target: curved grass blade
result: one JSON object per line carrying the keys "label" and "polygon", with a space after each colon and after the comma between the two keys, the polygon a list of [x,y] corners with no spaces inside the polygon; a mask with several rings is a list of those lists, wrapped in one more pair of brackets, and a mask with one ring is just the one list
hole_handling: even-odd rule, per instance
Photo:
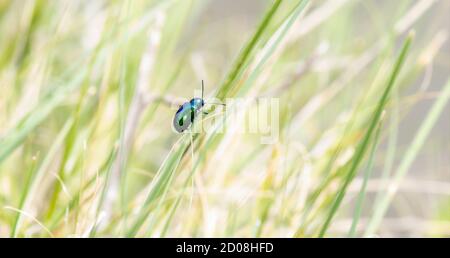
{"label": "curved grass blade", "polygon": [[412,143],[408,149],[393,178],[388,187],[388,191],[384,195],[374,210],[374,214],[370,221],[367,229],[364,236],[369,236],[373,234],[379,226],[396,192],[401,181],[405,176],[421,148],[425,142],[431,130],[436,123],[440,115],[443,111],[450,98],[450,80],[448,80],[441,94],[432,107],[422,125],[417,132]]}
{"label": "curved grass blade", "polygon": [[343,199],[345,195],[348,186],[355,176],[358,170],[358,168],[365,155],[370,141],[377,125],[379,121],[384,108],[389,98],[390,93],[395,83],[410,47],[414,35],[410,33],[407,38],[398,57],[386,87],[379,101],[366,133],[360,144],[358,146],[355,152],[351,165],[342,185],[339,190],[325,221],[319,233],[319,237],[324,237],[327,230]]}
{"label": "curved grass blade", "polygon": [[276,0],[268,11],[259,25],[256,31],[247,44],[243,49],[236,60],[234,65],[227,78],[220,88],[217,94],[217,98],[222,99],[226,97],[227,93],[232,89],[233,83],[237,78],[240,72],[241,73],[245,63],[250,59],[250,55],[256,46],[262,35],[268,26],[273,17],[280,5],[282,1],[280,0]]}

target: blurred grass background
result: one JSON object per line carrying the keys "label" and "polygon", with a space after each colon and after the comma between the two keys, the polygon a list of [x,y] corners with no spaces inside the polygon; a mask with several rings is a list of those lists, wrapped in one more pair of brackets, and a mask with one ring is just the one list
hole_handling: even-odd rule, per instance
{"label": "blurred grass background", "polygon": [[[448,42],[450,2],[446,0],[361,1],[356,0],[280,1],[257,0],[233,1],[218,0],[114,1],[88,1],[0,0],[0,237],[93,237],[97,236],[158,237],[218,237],[417,236],[450,237],[450,120],[449,95],[450,46]],[[237,97],[257,98],[262,96],[280,98],[280,138],[273,144],[261,144],[260,135],[236,133],[237,128],[246,124],[246,119],[225,122],[226,133],[207,132],[191,136],[175,134],[170,127],[180,98],[191,98],[200,87],[201,79],[206,82],[206,96],[222,99]],[[243,115],[255,109],[254,102],[237,107]]]}

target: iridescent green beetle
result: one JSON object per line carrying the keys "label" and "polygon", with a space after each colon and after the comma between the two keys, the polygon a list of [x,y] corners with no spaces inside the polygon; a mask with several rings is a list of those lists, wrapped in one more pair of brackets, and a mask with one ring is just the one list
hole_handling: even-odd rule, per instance
{"label": "iridescent green beetle", "polygon": [[[202,93],[201,98],[194,98],[180,106],[174,117],[173,122],[173,126],[175,130],[179,133],[181,133],[188,129],[202,110],[205,104],[203,97],[204,91],[204,84],[202,79]],[[204,114],[208,114],[207,112],[203,112]],[[216,104],[219,105],[226,105],[224,104]],[[213,104],[212,102],[207,104]]]}

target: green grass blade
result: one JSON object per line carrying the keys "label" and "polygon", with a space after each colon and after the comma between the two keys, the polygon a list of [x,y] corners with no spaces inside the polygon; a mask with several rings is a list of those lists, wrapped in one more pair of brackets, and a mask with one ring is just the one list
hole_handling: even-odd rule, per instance
{"label": "green grass blade", "polygon": [[356,204],[353,218],[351,227],[349,233],[349,237],[356,237],[356,230],[358,223],[359,219],[361,215],[367,187],[368,182],[373,170],[373,165],[375,154],[378,145],[382,124],[382,120],[377,129],[372,145],[372,147],[366,169],[364,175],[363,180]]}
{"label": "green grass blade", "polygon": [[134,237],[138,233],[142,226],[145,222],[148,216],[150,211],[149,209],[152,203],[159,197],[164,194],[167,190],[174,173],[175,173],[177,168],[183,157],[185,146],[190,146],[183,142],[181,147],[180,147],[174,152],[169,153],[168,156],[167,161],[163,163],[152,182],[150,190],[138,214],[137,218],[130,229],[127,231],[126,236],[129,237]]}
{"label": "green grass blade", "polygon": [[[69,130],[73,123],[73,119],[69,119],[61,130],[41,164],[39,165],[35,171],[31,171],[24,188],[18,208],[22,210],[30,200],[28,199],[32,197],[30,194],[34,192],[37,188],[39,182],[46,170],[48,166],[62,144]],[[16,237],[21,218],[23,213],[17,213],[17,215],[12,226],[11,237]]]}
{"label": "green grass blade", "polygon": [[276,0],[272,5],[268,11],[259,25],[253,36],[252,36],[250,40],[240,53],[234,64],[232,69],[227,77],[227,78],[220,88],[217,94],[217,98],[222,99],[226,97],[228,92],[232,89],[233,83],[237,78],[245,64],[250,58],[252,52],[255,48],[263,33],[265,31],[277,10],[282,2],[281,0]]}
{"label": "green grass blade", "polygon": [[388,188],[387,192],[380,201],[379,205],[376,206],[374,210],[374,214],[370,221],[364,236],[369,236],[375,233],[381,222],[402,180],[407,173],[417,155],[424,144],[431,130],[436,123],[450,98],[450,80],[448,80],[443,90],[429,112],[423,123],[415,135],[414,139],[401,162]]}
{"label": "green grass blade", "polygon": [[14,128],[10,132],[5,138],[0,140],[0,164],[22,143],[28,134],[32,131],[49,116],[52,111],[61,103],[69,92],[81,84],[83,79],[86,74],[86,69],[82,69],[78,75],[67,85],[62,88],[54,94],[51,95],[46,99],[27,116]]}
{"label": "green grass blade", "polygon": [[339,190],[330,210],[319,233],[319,237],[324,237],[327,230],[344,197],[348,186],[356,174],[359,166],[364,157],[373,133],[378,123],[384,108],[388,100],[391,90],[395,83],[402,66],[404,62],[413,38],[413,34],[410,33],[404,44],[395,65],[386,87],[379,101],[366,133],[360,144],[358,146],[356,150],[350,167],[343,184]]}

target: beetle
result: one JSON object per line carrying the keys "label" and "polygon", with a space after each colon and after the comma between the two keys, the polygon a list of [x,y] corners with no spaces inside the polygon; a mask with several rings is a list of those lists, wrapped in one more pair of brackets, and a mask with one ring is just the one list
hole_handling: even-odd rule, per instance
{"label": "beetle", "polygon": [[173,126],[175,130],[179,133],[181,133],[188,129],[193,123],[196,117],[202,112],[205,114],[209,114],[202,110],[205,104],[209,104],[224,105],[226,104],[205,103],[203,96],[204,92],[204,83],[202,79],[202,89],[201,98],[193,98],[188,102],[185,103],[180,106],[175,115],[173,121]]}

